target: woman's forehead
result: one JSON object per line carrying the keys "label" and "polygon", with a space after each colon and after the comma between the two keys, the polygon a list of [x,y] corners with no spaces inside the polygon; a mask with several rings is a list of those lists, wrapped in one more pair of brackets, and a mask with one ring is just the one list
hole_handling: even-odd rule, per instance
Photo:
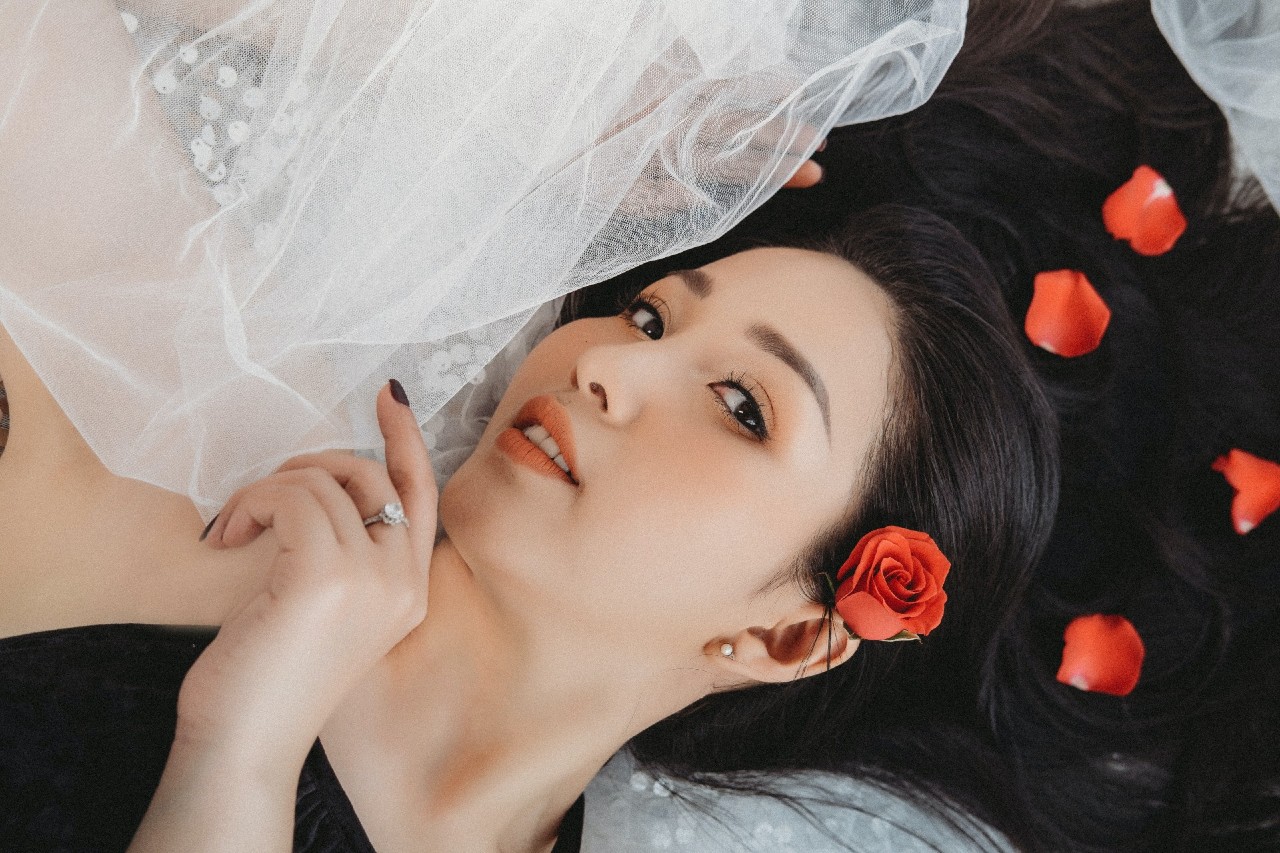
{"label": "woman's forehead", "polygon": [[698,271],[707,279],[704,296],[715,295],[717,283],[733,297],[733,301],[753,307],[767,306],[781,318],[794,318],[803,326],[815,329],[856,326],[861,331],[886,327],[891,313],[889,300],[880,287],[859,269],[843,259],[828,253],[792,248],[759,248],[735,254],[706,265]]}
{"label": "woman's forehead", "polygon": [[834,255],[809,250],[788,248],[763,248],[735,254],[690,272],[698,279],[693,289],[701,292],[700,300],[732,321],[767,325],[784,335],[789,341],[812,352],[806,354],[816,364],[826,361],[837,372],[853,358],[861,367],[873,370],[881,363],[887,368],[891,354],[892,305],[883,290],[857,267]]}

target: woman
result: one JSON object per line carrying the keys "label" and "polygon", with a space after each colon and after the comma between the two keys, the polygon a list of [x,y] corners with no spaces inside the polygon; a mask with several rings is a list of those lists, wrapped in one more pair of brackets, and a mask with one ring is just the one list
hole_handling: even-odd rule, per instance
{"label": "woman", "polygon": [[[1052,428],[1042,400],[983,267],[940,221],[892,208],[852,223],[845,243],[827,250],[761,248],[665,277],[648,288],[618,316],[567,323],[540,344],[518,371],[476,451],[445,487],[439,507],[445,537],[432,547],[436,505],[427,454],[410,411],[387,390],[379,398],[388,469],[339,454],[305,457],[233,497],[200,544],[195,523],[163,493],[106,476],[64,420],[23,428],[54,407],[10,347],[3,366],[15,430],[4,455],[6,583],[27,593],[6,598],[7,633],[90,623],[223,624],[184,682],[175,747],[134,848],[167,849],[178,842],[289,844],[298,772],[317,735],[374,847],[391,851],[429,839],[441,849],[549,849],[563,816],[608,756],[647,727],[713,693],[885,665],[881,654],[861,652],[830,607],[838,555],[871,528],[890,523],[930,530],[956,566],[947,585],[947,622],[925,644],[929,655],[961,658],[1000,620],[1041,537],[1053,502]],[[86,502],[59,515],[69,523],[28,526],[17,508],[62,499],[62,489]],[[567,474],[515,430],[541,422],[561,447]],[[958,511],[957,490],[972,488],[980,471],[993,472],[979,506]],[[361,524],[396,501],[403,504],[408,525]],[[90,539],[71,534],[81,511],[103,522]],[[1025,517],[1012,534],[990,535],[996,518]],[[120,591],[116,600],[85,593],[98,586]],[[77,590],[59,601],[51,586]]]}
{"label": "woman", "polygon": [[[149,318],[138,325],[151,333],[144,348],[149,348],[156,339],[166,339],[164,333],[154,334],[152,319],[162,327],[173,319],[167,299],[175,293],[185,296],[184,285],[208,269],[200,261],[214,260],[208,266],[216,266],[215,277],[228,287],[221,292],[227,298],[224,304],[235,302],[238,309],[249,303],[251,309],[260,309],[265,302],[269,307],[277,307],[263,280],[271,278],[259,268],[221,267],[227,256],[217,251],[245,235],[236,230],[228,240],[203,254],[186,252],[194,240],[201,248],[208,249],[209,243],[200,240],[208,237],[210,220],[222,222],[234,217],[221,215],[217,206],[224,202],[227,175],[206,157],[205,148],[189,140],[196,165],[201,170],[202,178],[219,185],[213,192],[212,199],[196,191],[189,194],[175,194],[165,180],[166,168],[176,159],[187,169],[179,173],[185,178],[191,164],[181,163],[182,156],[176,158],[173,149],[160,143],[168,142],[163,121],[157,121],[158,111],[151,100],[143,100],[140,104],[127,95],[117,101],[114,97],[121,89],[133,89],[133,61],[123,63],[128,74],[110,73],[116,66],[111,62],[103,62],[109,73],[103,73],[103,65],[78,61],[86,53],[104,61],[138,52],[138,48],[130,43],[130,36],[147,35],[145,24],[139,26],[137,14],[121,14],[109,4],[52,4],[35,12],[30,23],[23,19],[24,26],[6,28],[2,37],[5,57],[23,56],[32,41],[38,44],[45,35],[64,36],[71,32],[79,37],[55,40],[58,50],[37,55],[31,65],[14,63],[10,58],[0,69],[10,76],[2,78],[17,92],[17,115],[24,119],[6,124],[6,134],[0,140],[0,164],[8,163],[4,184],[13,203],[6,206],[4,234],[7,248],[20,246],[20,250],[4,252],[6,285],[18,292],[7,304],[6,326],[14,339],[29,345],[34,328],[28,324],[39,309],[32,310],[51,290],[66,295],[65,285],[71,281],[93,280],[94,294],[109,293],[121,300],[136,296],[139,280],[159,280],[165,285],[154,299],[147,297],[138,301],[135,306]],[[218,624],[248,606],[252,614],[252,593],[262,584],[268,555],[275,554],[271,536],[260,539],[257,543],[224,555],[211,555],[208,545],[187,542],[190,536],[174,541],[165,532],[198,525],[194,507],[179,498],[105,474],[96,462],[91,462],[90,449],[76,435],[84,419],[60,411],[43,389],[44,381],[36,380],[36,371],[29,370],[15,348],[6,343],[7,358],[4,370],[14,426],[12,440],[7,444],[3,464],[8,478],[6,482],[6,509],[12,500],[14,511],[8,514],[5,523],[7,553],[12,558],[5,565],[6,600],[11,606],[5,613],[6,631],[19,637],[30,637],[32,632],[71,625],[131,621],[143,623]],[[549,803],[534,816],[516,815],[517,824],[506,828],[476,824],[501,833],[523,847],[541,844],[574,797],[558,802],[567,789],[582,787],[575,777],[589,775],[622,742],[630,729],[622,728],[590,749],[603,754],[599,758],[576,758],[568,781],[557,779],[554,786],[545,781],[518,788],[521,798],[545,797]],[[203,70],[217,74],[208,87],[219,99],[199,100],[195,131],[204,146],[229,145],[244,130],[233,121],[213,125],[227,117],[227,110],[249,104],[250,93],[262,87],[247,85],[245,67],[224,60],[225,52]],[[617,107],[620,103],[631,110],[614,116],[611,122],[600,123],[593,112],[590,120],[566,136],[576,138],[586,133],[588,142],[603,134],[621,142],[614,157],[616,161],[647,162],[628,141],[640,134],[652,134],[644,120],[650,115],[675,112],[682,118],[678,110],[673,111],[669,104],[628,103],[609,87],[614,84],[600,85],[597,95],[607,105]],[[702,220],[696,229],[684,218],[685,199],[677,196],[677,210],[670,215],[677,227],[650,229],[660,248],[672,245],[666,239],[667,234],[689,234],[715,227],[723,218],[721,208],[732,208],[744,204],[744,188],[734,189],[731,179],[717,170],[706,170],[699,177],[698,186],[708,186],[717,192],[712,202],[695,208],[694,214]],[[82,528],[75,544],[65,538],[73,534],[58,526],[32,520],[25,510],[16,509],[18,503],[33,502],[36,506],[46,500],[62,500],[61,489],[86,502],[74,510],[70,503],[63,504],[65,512],[82,512],[101,520],[112,532]],[[160,70],[148,69],[142,79],[153,84],[156,93],[164,95],[176,78],[171,69],[184,66],[198,67],[201,62],[209,63],[210,52],[222,50],[213,39],[205,39],[202,35],[176,37],[174,56],[162,56]],[[696,48],[694,58],[698,66],[707,65],[698,72],[716,85],[692,88],[692,100],[720,94],[728,105],[740,107],[740,90],[747,87],[728,85],[727,68],[717,60],[717,51],[724,48],[694,41],[688,47],[678,41],[671,53],[686,54]],[[103,160],[93,159],[87,169],[73,167],[87,161],[69,156],[69,150],[80,150],[81,143],[92,144],[101,135],[97,129],[141,126],[161,129],[153,134],[140,134],[145,146],[120,144],[121,136],[111,135],[105,148],[113,155]],[[350,245],[362,246],[361,234],[365,234],[362,217],[350,215],[354,207],[339,199],[325,210],[333,213],[336,208],[348,220],[330,222],[320,215],[321,224],[334,228],[342,239],[329,244],[340,252]],[[658,193],[654,199],[645,191],[625,194],[621,218],[632,220],[643,214],[646,217],[668,207],[673,201]],[[244,174],[235,172],[251,158],[243,157],[230,168],[231,175],[245,180],[236,186],[247,193],[253,188],[253,182],[276,166],[256,147],[259,169],[244,168]],[[269,406],[260,407],[254,415],[243,408],[215,407],[218,418],[215,425],[234,412],[239,423],[260,421],[265,432],[267,424],[275,421]],[[783,129],[793,136],[783,147],[768,139],[768,134],[748,135],[747,142],[770,141],[767,150],[790,147],[797,140],[800,148],[812,147],[814,139],[794,140],[795,116],[790,115],[791,103]],[[289,164],[303,169],[308,180],[299,180],[308,190],[306,197],[312,201],[323,197],[333,203],[332,192],[311,192],[309,178],[314,174],[305,170],[317,162],[328,162],[328,156],[307,156]],[[286,18],[272,23],[292,33],[302,33],[306,39],[294,46],[304,56],[315,33],[310,27],[293,27],[298,21]],[[162,422],[164,417],[154,416],[149,406],[122,407],[114,412],[126,420],[141,416],[143,420]],[[50,205],[45,198],[48,186],[54,185],[80,202],[69,207]],[[263,311],[271,322],[271,328],[281,338],[289,335],[296,325],[286,322],[279,311]],[[861,460],[851,455],[843,461],[847,476],[838,489],[841,505],[853,487],[853,463]],[[323,247],[323,241],[302,241],[304,273],[312,273],[311,262]],[[672,155],[683,157],[692,151],[681,144],[670,146],[667,139],[652,159],[659,161]],[[798,529],[791,538],[794,541],[772,546],[778,552],[797,544],[818,531],[812,519],[807,519],[803,538]],[[373,193],[374,201],[384,201],[398,213],[400,197],[391,190],[403,191],[389,180],[384,195]],[[272,241],[256,239],[260,235],[252,222],[244,230],[253,235],[253,251],[261,250],[274,261]],[[422,537],[433,526],[421,507],[415,510],[414,537]],[[334,372],[347,382],[360,371],[359,363],[343,361]],[[351,75],[331,75],[322,81],[338,89],[359,78],[359,69]],[[297,129],[303,122],[303,110],[282,109],[276,120],[288,113],[289,121],[279,123]],[[277,69],[278,53],[264,58],[257,68],[265,78]],[[443,846],[456,839],[456,834],[465,830],[433,827],[432,834],[439,836]],[[553,211],[557,229],[562,225],[565,211],[574,209],[573,205],[544,205],[545,209]],[[747,660],[752,635],[746,635],[739,643],[744,647],[734,658],[718,657],[717,661]],[[271,456],[265,448],[257,447],[258,430],[247,430],[255,440],[255,452],[247,457],[257,457],[257,464]],[[528,184],[515,181],[512,205],[527,197]],[[214,142],[206,141],[200,122],[206,113],[219,116],[209,120]],[[554,168],[558,174],[573,174],[570,164],[557,160],[542,165]],[[298,225],[287,216],[275,217],[312,237],[305,222],[316,223],[303,215],[304,225]],[[324,702],[299,699],[299,707],[312,709],[308,713],[321,713]],[[275,120],[264,122],[271,127],[262,134],[274,142],[282,135]],[[727,397],[744,392],[735,390],[727,375],[716,380],[723,383],[721,391]],[[36,797],[36,813],[40,813],[40,804],[71,802],[58,796]],[[679,21],[683,33],[696,35],[702,29],[697,22]],[[277,198],[270,192],[261,194],[253,201],[260,202],[255,208],[268,207]],[[106,363],[97,359],[77,359],[87,373]],[[307,368],[326,360],[309,349],[303,361]],[[379,118],[392,112],[390,96],[377,104]],[[213,370],[212,360],[198,364],[199,370],[185,371],[196,375],[198,385],[203,371]],[[662,708],[647,708],[631,724],[659,715]],[[345,104],[347,92],[326,90],[326,98]],[[299,275],[308,287],[309,297],[317,292],[314,275]],[[425,568],[423,551],[426,547],[421,541],[417,544],[417,568],[419,572]],[[814,632],[823,619],[806,618],[798,622]],[[76,238],[82,231],[108,237],[99,242]],[[624,252],[610,252],[609,264],[622,264],[626,262]],[[44,761],[15,762],[14,767],[55,766]],[[175,364],[163,356],[159,360],[167,379]],[[414,264],[387,262],[374,272],[387,273],[386,267],[412,267]],[[84,560],[91,558],[98,567],[119,566],[118,570],[93,571]],[[667,81],[675,81],[680,91],[688,89],[687,80],[669,75]],[[291,108],[298,100],[307,100],[290,86],[289,100]],[[224,647],[231,644],[233,622],[222,633]],[[61,472],[52,481],[44,464],[55,464]],[[825,403],[827,417],[823,418],[823,441],[827,433],[827,421],[832,412],[830,402]],[[49,220],[30,216],[25,212],[33,210],[50,212]],[[124,315],[134,313],[120,301],[111,307]],[[198,325],[206,333],[222,329],[218,323]],[[68,661],[52,669],[63,674],[73,671]],[[445,4],[421,4],[426,13],[433,13]],[[485,844],[492,839],[463,839],[459,844]],[[115,261],[122,254],[127,263],[122,264],[124,273],[107,261]],[[30,14],[25,9],[5,9],[6,16]],[[330,4],[318,4],[317,19],[325,16]],[[41,92],[40,83],[57,83],[52,92]],[[189,115],[170,119],[172,125],[193,120]],[[761,339],[771,347],[777,348],[774,336],[764,335]],[[120,276],[111,283],[126,286],[110,287],[100,277]],[[394,321],[396,312],[383,310],[383,321]],[[93,301],[79,299],[66,300],[81,308]],[[363,6],[374,13],[387,4],[363,4]],[[111,193],[116,184],[127,185],[129,192]],[[130,232],[135,226],[146,228],[141,239]],[[448,248],[450,234],[441,235],[437,243]],[[66,698],[65,685],[53,689],[51,693]],[[839,113],[844,109],[837,101],[825,109]],[[242,444],[232,455],[242,460],[246,458]],[[765,554],[754,557],[761,566],[770,565]],[[129,521],[105,507],[126,510]],[[687,694],[683,687],[680,693],[672,692],[666,700],[680,700],[680,694]],[[294,372],[274,364],[277,376]],[[178,155],[184,155],[183,147],[189,141],[179,137]],[[388,829],[373,831],[393,835],[397,831],[395,823]],[[360,119],[368,119],[368,114],[356,109],[350,111]],[[343,276],[351,274],[350,264],[338,267]],[[195,4],[175,4],[179,11],[195,8]],[[30,792],[40,786],[23,782],[19,785]],[[749,590],[735,587],[739,602]],[[40,140],[59,140],[60,146],[40,144]],[[436,259],[437,266],[448,269],[448,259]],[[171,268],[174,257],[183,262],[176,272]],[[97,648],[107,648],[111,644],[101,636]],[[691,64],[665,64],[662,69],[680,68]],[[214,542],[222,541],[223,531],[213,531]],[[622,168],[622,163],[606,164],[611,172]],[[732,122],[727,122],[727,131],[731,136],[737,133]],[[772,153],[765,160],[774,167],[778,158]],[[883,364],[870,365],[882,375],[886,369]],[[211,397],[197,393],[190,396],[207,402]],[[595,234],[594,224],[577,230]],[[11,164],[16,162],[32,167],[14,170]],[[588,213],[595,212],[592,205],[577,205]],[[358,140],[365,151],[378,147]],[[47,124],[53,122],[59,132],[47,132]],[[564,389],[565,376],[559,377],[556,388]],[[734,643],[722,637],[716,648]],[[198,697],[199,678],[190,682]],[[359,35],[369,35],[372,27],[358,29]],[[426,475],[421,467],[414,469],[418,479]],[[148,432],[143,424],[134,433],[136,436]],[[522,804],[507,803],[505,806],[519,811]],[[786,87],[773,100],[785,100]],[[412,497],[402,501],[412,509],[415,506]],[[228,206],[239,213],[248,205]],[[737,626],[736,634],[756,625]],[[570,100],[578,100],[576,91],[570,87]],[[473,264],[482,273],[488,268],[482,263]],[[209,441],[200,446],[207,449],[219,442]],[[833,653],[852,647],[844,642]],[[452,608],[442,605],[436,610],[449,613]],[[190,329],[179,322],[179,334]],[[366,127],[353,120],[355,131]],[[458,697],[441,688],[443,694],[453,699]],[[653,82],[660,92],[663,78]],[[254,352],[255,363],[261,363],[260,353]],[[343,692],[338,678],[333,689]],[[125,227],[113,231],[111,226],[123,223]],[[12,119],[14,102],[6,110]],[[19,640],[18,648],[26,649],[25,640]],[[234,691],[217,692],[228,698]],[[361,184],[359,192],[367,191],[368,184]],[[151,4],[162,9],[173,4]],[[152,55],[145,49],[141,51],[145,59]],[[596,172],[588,169],[586,177],[590,179]],[[235,335],[213,335],[231,340]],[[360,359],[370,357],[368,352],[359,353]],[[117,332],[108,332],[109,337],[120,338]],[[33,425],[24,433],[23,422]],[[63,119],[63,126],[57,127],[55,119]],[[229,400],[238,399],[232,388]],[[317,400],[305,399],[308,408]],[[483,64],[474,62],[476,74]],[[448,599],[443,592],[432,597]],[[876,410],[867,415],[874,422]],[[63,738],[64,747],[74,739]],[[600,29],[607,34],[608,21]],[[182,190],[193,186],[183,181]],[[472,803],[471,808],[479,808],[483,803]],[[344,65],[340,70],[348,73],[351,69]],[[326,184],[327,191],[335,188],[332,183]],[[362,4],[349,4],[347,11]],[[363,49],[367,46],[362,40],[357,47]],[[918,71],[918,62],[913,63],[913,72]],[[67,251],[68,246],[85,251]],[[114,384],[104,380],[102,388]],[[666,708],[667,711],[675,710],[679,704]],[[829,91],[829,87],[819,87],[820,92]],[[369,220],[385,224],[386,219]],[[393,536],[404,532],[394,528]],[[781,566],[768,566],[772,570],[780,570]],[[34,695],[45,695],[45,691],[35,691]],[[287,788],[296,787],[296,781],[288,784]],[[377,346],[369,347],[378,356]],[[338,32],[358,32],[349,28]],[[395,626],[407,631],[408,625]],[[423,26],[418,33],[431,30]],[[126,105],[122,110],[117,109],[119,103]],[[583,254],[583,246],[578,247],[578,254]],[[47,370],[38,371],[48,378]],[[741,57],[729,54],[737,62]],[[622,322],[614,319],[614,328]],[[344,181],[351,173],[343,172]],[[118,379],[119,369],[111,378]],[[309,103],[314,103],[314,89]],[[603,741],[610,741],[607,751]],[[209,667],[217,671],[216,662]],[[383,137],[394,141],[394,135]],[[21,285],[32,285],[25,291]],[[117,21],[124,22],[122,31]],[[367,343],[362,337],[357,344]],[[379,173],[378,169],[370,169],[371,173]],[[419,384],[427,384],[420,376]],[[398,555],[403,563],[406,555]],[[535,177],[544,177],[535,170]],[[424,488],[421,483],[415,484],[419,489]],[[84,97],[85,92],[96,97]],[[498,82],[505,83],[506,75]],[[37,565],[44,565],[44,569],[37,569]],[[794,650],[779,653],[792,654]]]}
{"label": "woman", "polygon": [[[1192,366],[1170,407],[1148,392],[1176,359],[1148,356],[1162,331],[1184,338],[1192,316],[1223,317],[1235,289],[1216,304],[1187,294],[1227,258],[1246,258],[1236,283],[1268,329],[1267,277],[1275,273],[1255,244],[1275,233],[1274,215],[1238,211],[1224,224],[1212,186],[1225,145],[1220,116],[1175,68],[1143,13],[1126,4],[1093,17],[1066,10],[1002,40],[980,40],[934,107],[832,142],[824,191],[855,203],[904,197],[944,212],[983,250],[1018,317],[1032,272],[1064,258],[1101,267],[1118,318],[1098,358],[1068,364],[1038,356],[1064,423],[1068,508],[1053,519],[1053,424],[983,261],[935,217],[892,207],[869,213],[816,255],[778,247],[682,261],[641,277],[646,299],[605,306],[602,319],[566,324],[534,354],[504,399],[475,458],[444,491],[440,514],[448,536],[431,556],[431,593],[421,627],[347,634],[306,621],[346,599],[315,600],[293,572],[327,565],[276,547],[313,493],[334,501],[314,529],[339,528],[366,554],[404,553],[421,533],[423,483],[330,455],[244,492],[219,515],[201,560],[272,559],[273,594],[239,603],[215,581],[182,615],[220,600],[234,616],[184,686],[182,730],[139,844],[162,841],[173,823],[236,830],[218,811],[249,798],[250,814],[286,836],[294,769],[318,732],[374,844],[395,849],[397,831],[420,831],[459,844],[505,842],[544,849],[589,767],[594,728],[542,765],[538,808],[521,808],[516,796],[470,821],[486,795],[531,794],[515,780],[459,778],[447,761],[417,764],[437,746],[490,745],[481,775],[536,739],[490,715],[462,731],[449,711],[498,700],[408,679],[415,663],[448,674],[497,672],[495,691],[535,680],[553,653],[625,693],[581,700],[603,716],[628,699],[633,712],[610,732],[617,743],[682,702],[697,702],[633,740],[641,758],[678,775],[809,768],[844,769],[967,808],[1021,846],[1057,849],[1198,849],[1268,843],[1268,706],[1277,691],[1254,642],[1276,619],[1265,581],[1274,524],[1240,541],[1211,527],[1222,487],[1187,475],[1228,434],[1195,428],[1221,411],[1233,434],[1266,443],[1267,421]],[[833,605],[838,570],[861,534],[889,523],[930,531],[953,562],[944,622],[920,644],[845,643]],[[1053,683],[1054,645],[1066,615],[1101,607],[1142,609],[1154,662],[1194,657],[1187,667],[1158,666],[1151,690],[1122,703]],[[524,402],[545,392],[561,396],[577,436],[614,436],[624,474],[605,510],[637,498],[637,516],[592,513],[587,450],[564,481],[543,461],[541,478],[495,449]],[[1162,262],[1136,261],[1096,226],[1097,208],[1149,144],[1203,233]],[[786,390],[756,367],[699,362],[739,337],[714,331],[791,320],[802,314],[804,328],[779,328],[821,377],[833,430],[828,458],[818,387],[773,355],[738,344],[782,375]],[[782,468],[738,466],[719,443],[672,442],[710,424],[755,451],[789,440],[758,399],[789,401],[797,391],[819,458],[793,453]],[[166,508],[100,477],[82,476],[62,500],[110,494],[114,510],[139,509],[133,542],[156,541],[155,560],[175,561],[152,535]],[[750,494],[764,471],[783,500],[716,515],[725,477]],[[299,802],[335,815],[318,754],[312,751]],[[408,529],[374,524],[367,544],[358,537],[394,491],[412,515]],[[427,650],[428,638],[466,631],[447,622],[471,612],[486,641]],[[807,232],[830,208],[783,202],[777,220]],[[549,703],[582,688],[561,681],[519,708],[538,727]],[[361,598],[358,611],[414,622],[420,599],[387,606]],[[703,478],[676,491],[653,462],[696,467]],[[379,402],[393,468],[399,469],[394,405],[385,392]],[[1241,354],[1263,412],[1274,374]],[[834,438],[857,443],[857,418],[886,428],[859,456]],[[401,690],[394,708],[438,715],[407,730],[384,707]],[[883,395],[853,396],[871,373],[878,341]],[[1206,650],[1198,627],[1211,617],[1232,639]],[[588,525],[554,515],[557,499],[585,507]],[[1214,718],[1225,706],[1252,724],[1225,732]],[[381,661],[343,700],[362,656]],[[44,495],[30,490],[14,513],[46,510]],[[208,766],[252,768],[269,758],[267,774],[210,773]],[[728,787],[763,788],[757,775],[716,777]],[[502,515],[504,504],[535,507],[533,522]],[[113,555],[109,533],[78,553]],[[198,649],[171,665],[172,692]],[[47,484],[28,453],[24,483]],[[135,615],[145,603],[137,586],[122,597]],[[1045,561],[1036,557],[1051,522],[1056,536]],[[823,504],[794,529],[792,509]],[[1022,606],[1015,605],[1030,566],[1038,567]],[[835,459],[803,484],[802,466]],[[637,682],[671,689],[669,695],[638,694]],[[189,510],[179,526],[193,537],[199,524]],[[22,406],[15,395],[15,441],[21,441]],[[59,602],[53,582],[32,599]],[[1171,530],[1196,548],[1169,549]],[[336,700],[332,723],[311,718]],[[263,503],[295,508],[266,519]],[[834,529],[849,494],[861,499]],[[400,629],[409,636],[379,660]]]}

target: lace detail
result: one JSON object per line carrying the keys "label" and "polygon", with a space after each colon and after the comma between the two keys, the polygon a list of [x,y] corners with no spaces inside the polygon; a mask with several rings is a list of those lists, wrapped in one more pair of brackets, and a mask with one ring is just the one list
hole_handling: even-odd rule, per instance
{"label": "lace detail", "polygon": [[251,149],[259,154],[273,149],[267,138],[279,128],[286,138],[298,136],[289,113],[263,130],[255,115],[265,103],[265,96],[259,86],[266,60],[262,53],[244,41],[217,34],[203,34],[194,29],[158,24],[143,28],[132,13],[121,12],[123,22],[137,44],[140,55],[153,57],[142,69],[142,74],[150,80],[173,128],[214,200],[223,207],[234,202],[254,175],[247,174],[257,161],[241,154]]}

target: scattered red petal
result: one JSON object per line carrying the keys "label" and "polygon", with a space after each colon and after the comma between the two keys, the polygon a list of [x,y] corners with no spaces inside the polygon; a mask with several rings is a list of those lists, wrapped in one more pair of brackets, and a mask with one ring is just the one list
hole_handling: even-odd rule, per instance
{"label": "scattered red petal", "polygon": [[1232,517],[1235,530],[1242,535],[1247,534],[1272,513],[1280,508],[1280,464],[1253,455],[1233,448],[1228,455],[1220,457],[1212,464],[1213,470],[1223,473],[1229,484],[1237,490],[1232,506]]}
{"label": "scattered red petal", "polygon": [[1138,683],[1146,648],[1134,626],[1124,616],[1095,614],[1077,617],[1065,629],[1062,663],[1056,677],[1059,682],[1088,691],[1120,696],[1128,695]]}
{"label": "scattered red petal", "polygon": [[1145,164],[1136,169],[1131,178],[1112,193],[1103,204],[1102,213],[1104,225],[1113,237],[1129,241],[1133,249],[1140,254],[1150,256],[1162,254],[1170,250],[1186,229],[1187,223],[1171,187],[1158,172]]}
{"label": "scattered red petal", "polygon": [[1026,316],[1024,328],[1029,339],[1036,345],[1052,353],[1066,357],[1075,357],[1091,352],[1099,346],[1111,318],[1111,311],[1083,273],[1071,269],[1037,273],[1034,283],[1034,295]]}

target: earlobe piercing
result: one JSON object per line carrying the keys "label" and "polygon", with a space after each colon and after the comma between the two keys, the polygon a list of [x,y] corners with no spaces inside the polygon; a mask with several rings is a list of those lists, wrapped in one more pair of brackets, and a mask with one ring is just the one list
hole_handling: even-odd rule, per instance
{"label": "earlobe piercing", "polygon": [[720,649],[722,655],[727,658],[733,659],[734,653],[734,648],[732,644],[728,643],[723,643]]}

